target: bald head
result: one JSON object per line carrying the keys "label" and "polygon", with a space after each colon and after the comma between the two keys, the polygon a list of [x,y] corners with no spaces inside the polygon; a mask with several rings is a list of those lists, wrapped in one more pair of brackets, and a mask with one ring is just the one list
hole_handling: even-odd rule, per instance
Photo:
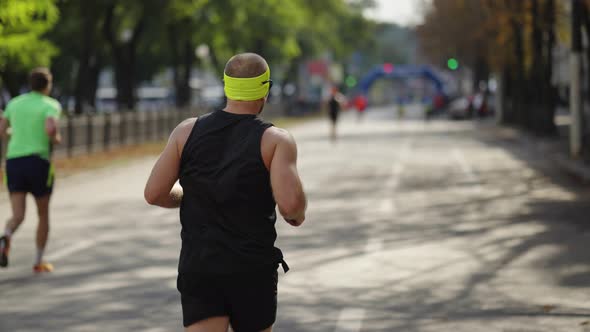
{"label": "bald head", "polygon": [[228,62],[225,67],[224,71],[228,76],[236,78],[247,78],[256,77],[262,75],[268,69],[268,65],[265,59],[259,55],[254,53],[244,53],[233,56]]}

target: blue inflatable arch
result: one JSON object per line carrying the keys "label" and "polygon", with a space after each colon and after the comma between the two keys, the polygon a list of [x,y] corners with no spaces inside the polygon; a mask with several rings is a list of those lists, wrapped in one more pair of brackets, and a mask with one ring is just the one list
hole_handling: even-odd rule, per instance
{"label": "blue inflatable arch", "polygon": [[367,95],[370,88],[377,79],[384,78],[404,79],[409,78],[423,78],[431,81],[439,94],[446,96],[444,89],[444,84],[441,78],[428,66],[402,65],[385,64],[376,67],[361,79],[357,87],[362,94]]}

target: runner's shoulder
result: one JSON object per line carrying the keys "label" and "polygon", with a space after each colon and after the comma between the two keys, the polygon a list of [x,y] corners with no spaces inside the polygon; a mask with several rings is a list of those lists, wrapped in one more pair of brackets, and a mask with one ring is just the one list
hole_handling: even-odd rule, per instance
{"label": "runner's shoulder", "polygon": [[263,135],[263,140],[267,140],[271,143],[277,145],[282,143],[291,144],[295,144],[295,141],[291,133],[285,129],[273,126],[265,131]]}
{"label": "runner's shoulder", "polygon": [[22,94],[18,96],[13,98],[7,103],[6,108],[7,109],[16,107],[22,102],[26,100],[29,94]]}
{"label": "runner's shoulder", "polygon": [[48,96],[42,96],[42,99],[41,99],[45,104],[54,109],[60,111],[62,110],[62,107],[58,100]]}
{"label": "runner's shoulder", "polygon": [[197,118],[189,118],[184,120],[179,124],[176,127],[173,131],[171,135],[170,140],[175,143],[177,150],[179,156],[181,156],[185,145],[196,122]]}
{"label": "runner's shoulder", "polygon": [[188,118],[184,120],[179,124],[177,126],[175,130],[176,131],[180,131],[180,132],[188,130],[188,131],[192,130],[193,127],[197,119],[197,117],[192,117],[194,118]]}
{"label": "runner's shoulder", "polygon": [[177,139],[184,139],[186,140],[190,134],[196,122],[197,118],[195,117],[193,118],[188,118],[184,120],[176,126],[171,135]]}

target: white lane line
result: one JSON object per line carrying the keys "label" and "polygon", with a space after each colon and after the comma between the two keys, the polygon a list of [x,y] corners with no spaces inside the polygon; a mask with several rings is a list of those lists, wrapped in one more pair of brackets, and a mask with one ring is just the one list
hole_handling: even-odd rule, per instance
{"label": "white lane line", "polygon": [[365,314],[365,310],[360,308],[344,308],[340,313],[338,320],[336,325],[335,332],[358,332],[361,330],[362,324]]}
{"label": "white lane line", "polygon": [[463,173],[468,177],[470,181],[474,180],[478,180],[472,168],[467,161],[463,153],[459,150],[455,148],[452,151],[452,153],[453,159],[457,162]]}
{"label": "white lane line", "polygon": [[[395,203],[394,197],[392,197],[393,192],[399,187],[400,179],[405,167],[403,161],[405,160],[410,148],[410,141],[404,141],[400,147],[398,159],[391,167],[391,173],[386,182],[381,192],[381,200],[377,203],[376,210],[369,212],[369,215],[375,216],[380,219],[385,218],[393,218],[396,213],[397,215],[397,207]],[[365,253],[369,254],[375,252],[381,251],[383,247],[383,239],[374,236],[369,238],[368,242],[365,247]],[[370,222],[374,220],[370,218],[368,219],[362,219],[366,222]]]}
{"label": "white lane line", "polygon": [[[67,245],[52,252],[50,252],[45,256],[47,260],[52,261],[60,260],[68,256],[76,254],[81,251],[88,249],[104,242],[116,242],[120,240],[124,240],[129,238],[129,234],[124,232],[117,232],[115,233],[109,233],[103,234],[92,239],[83,240]],[[135,235],[139,235],[151,238],[162,232],[158,230],[154,231],[149,229],[135,231]],[[153,215],[165,216],[171,214],[171,210],[163,209],[154,209]]]}
{"label": "white lane line", "polygon": [[364,250],[366,254],[369,254],[381,251],[383,248],[383,240],[384,239],[372,237],[374,238],[370,238],[366,245]]}
{"label": "white lane line", "polygon": [[464,174],[468,182],[470,182],[472,186],[472,189],[476,191],[476,192],[480,192],[482,188],[479,183],[480,181],[478,177],[471,166],[467,161],[464,154],[458,149],[454,148],[452,151],[452,156],[459,166]]}
{"label": "white lane line", "polygon": [[386,183],[386,190],[390,190],[395,189],[398,187],[400,181],[401,173],[402,173],[404,169],[404,165],[399,161],[392,166],[391,175]]}
{"label": "white lane line", "polygon": [[394,202],[392,198],[384,198],[386,199],[382,199],[378,207],[378,212],[383,215],[389,215],[387,216],[394,214],[396,209]]}
{"label": "white lane line", "polygon": [[400,151],[399,158],[400,162],[406,159],[407,156],[410,150],[411,142],[410,140],[405,140],[402,144]]}
{"label": "white lane line", "polygon": [[396,189],[399,184],[400,180],[401,174],[404,170],[405,167],[403,163],[407,156],[409,152],[410,148],[410,141],[404,141],[399,149],[399,153],[398,157],[396,161],[392,166],[391,171],[391,175],[387,181],[386,180],[386,185],[385,189],[387,190],[392,189]]}
{"label": "white lane line", "polygon": [[84,240],[62,248],[47,255],[46,259],[50,261],[56,261],[77,252],[91,247],[95,245],[97,241],[94,239],[90,240],[89,238],[88,240]]}

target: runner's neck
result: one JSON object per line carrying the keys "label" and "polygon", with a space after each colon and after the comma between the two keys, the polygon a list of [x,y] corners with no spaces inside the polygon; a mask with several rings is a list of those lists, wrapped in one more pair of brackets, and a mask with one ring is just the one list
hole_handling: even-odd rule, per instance
{"label": "runner's neck", "polygon": [[236,101],[228,99],[227,104],[223,111],[229,113],[241,115],[258,115],[262,106],[260,101]]}

